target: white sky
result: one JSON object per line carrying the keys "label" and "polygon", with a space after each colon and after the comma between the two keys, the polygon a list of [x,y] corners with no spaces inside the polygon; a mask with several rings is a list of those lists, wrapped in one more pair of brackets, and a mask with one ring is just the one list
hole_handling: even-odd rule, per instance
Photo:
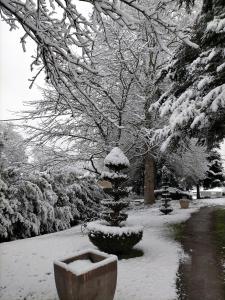
{"label": "white sky", "polygon": [[[27,43],[27,52],[23,52],[20,42],[20,38],[22,37],[22,31],[15,31],[9,32],[9,27],[4,22],[0,21],[0,43],[1,47],[0,52],[0,119],[7,119],[16,117],[14,112],[22,110],[26,108],[23,104],[24,101],[31,101],[36,99],[40,99],[41,95],[37,85],[43,86],[44,84],[43,76],[37,80],[37,82],[32,89],[29,89],[30,82],[27,80],[35,74],[30,71],[30,64],[32,61],[31,57],[34,52],[35,46],[32,42]],[[224,160],[224,166],[225,164],[225,141],[221,148],[221,153]],[[91,11],[87,5],[84,13],[87,14]]]}
{"label": "white sky", "polygon": [[[31,73],[30,66],[32,60],[31,56],[35,54],[35,43],[31,39],[27,39],[26,52],[24,52],[20,43],[20,39],[23,35],[23,30],[17,30],[9,31],[9,26],[4,22],[0,20],[0,46],[1,44],[0,53],[0,119],[15,118],[15,114],[11,113],[14,111],[20,111],[26,108],[23,104],[24,101],[30,101],[40,99],[41,95],[38,85],[44,87],[44,74],[38,78],[35,85],[30,90],[29,87],[30,83],[29,79],[35,75],[35,71]],[[77,8],[87,19],[92,10],[92,6],[88,3],[76,1]]]}
{"label": "white sky", "polygon": [[[34,54],[34,44],[30,43],[27,44],[27,52],[23,52],[20,42],[20,37],[22,37],[22,32],[16,31],[9,32],[9,26],[1,21],[0,24],[0,46],[1,44],[0,54],[0,119],[6,119],[16,117],[11,111],[19,111],[24,109],[23,101],[28,101],[40,98],[40,92],[36,86],[29,90],[30,81],[29,83],[28,79],[32,77],[34,73],[31,73],[30,68],[30,64],[32,61],[31,55]],[[43,80],[38,79],[36,84],[43,85]]]}

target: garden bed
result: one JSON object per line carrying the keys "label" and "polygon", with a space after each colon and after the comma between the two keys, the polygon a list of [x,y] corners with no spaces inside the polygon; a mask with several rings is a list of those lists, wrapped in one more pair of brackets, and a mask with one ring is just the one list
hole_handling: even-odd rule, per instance
{"label": "garden bed", "polygon": [[[193,202],[190,209],[184,210],[180,210],[178,201],[172,201],[172,205],[174,209],[173,213],[167,216],[161,215],[157,205],[150,208],[134,211],[130,211],[130,215],[127,221],[128,225],[140,225],[144,227],[144,233],[143,238],[134,250],[141,253],[138,257],[118,260],[118,276],[116,293],[114,300],[129,299],[136,300],[163,300],[176,299],[176,275],[179,265],[180,258],[183,254],[182,248],[169,234],[168,225],[183,222],[189,218],[192,212],[197,211],[201,205],[218,204],[225,205],[225,199],[212,199]],[[0,244],[1,269],[0,270],[0,300],[19,299],[34,300],[41,299],[56,300],[57,296],[54,279],[53,265],[53,261],[63,257],[73,256],[77,251],[95,247],[89,241],[87,236],[82,235],[80,231],[80,226],[76,226],[72,228],[64,231],[37,237],[4,243]]]}

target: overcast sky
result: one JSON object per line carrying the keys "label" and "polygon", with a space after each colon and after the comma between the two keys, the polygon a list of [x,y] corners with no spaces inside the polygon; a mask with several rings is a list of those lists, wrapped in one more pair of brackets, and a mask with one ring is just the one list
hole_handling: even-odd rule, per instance
{"label": "overcast sky", "polygon": [[[35,46],[32,42],[27,43],[27,52],[23,52],[20,42],[20,39],[22,35],[22,31],[15,31],[9,32],[9,27],[4,22],[0,21],[0,46],[1,44],[0,54],[0,119],[8,119],[16,117],[13,112],[25,109],[23,102],[27,101],[31,101],[36,99],[40,99],[41,95],[37,85],[43,86],[44,83],[43,78],[39,78],[35,86],[31,89],[29,89],[30,82],[27,80],[34,75],[30,69],[30,64],[32,61],[31,57],[34,52]],[[224,161],[225,159],[225,143],[222,144],[221,151]],[[91,10],[87,8],[85,11],[86,16]]]}
{"label": "overcast sky", "polygon": [[[28,42],[27,48],[27,52],[23,52],[20,42],[20,38],[22,35],[18,31],[14,31],[10,32],[8,25],[1,21],[0,24],[0,42],[1,46],[0,55],[0,105],[0,119],[6,119],[16,117],[11,111],[18,111],[23,109],[23,101],[29,101],[40,97],[40,92],[35,85],[31,90],[29,87],[30,82],[27,80],[33,76],[30,70],[31,56],[34,51],[32,51],[34,48],[34,44]],[[43,83],[40,79],[36,82],[41,85]]]}
{"label": "overcast sky", "polygon": [[[11,111],[19,111],[25,108],[23,104],[24,101],[31,101],[35,99],[39,99],[41,95],[38,85],[43,87],[44,83],[44,74],[37,80],[36,85],[29,89],[30,82],[27,80],[36,74],[30,70],[30,65],[32,61],[31,57],[35,52],[35,43],[28,39],[26,46],[27,51],[24,53],[19,39],[23,36],[23,30],[17,30],[9,31],[9,26],[4,22],[0,20],[0,46],[1,44],[0,54],[0,119],[6,119],[16,117]],[[77,8],[87,19],[92,10],[92,6],[88,3],[76,2]]]}

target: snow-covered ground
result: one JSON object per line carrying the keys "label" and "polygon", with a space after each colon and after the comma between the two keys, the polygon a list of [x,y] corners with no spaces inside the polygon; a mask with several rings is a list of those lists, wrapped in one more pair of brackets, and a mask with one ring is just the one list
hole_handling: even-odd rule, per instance
{"label": "snow-covered ground", "polygon": [[[184,221],[189,218],[192,213],[198,210],[200,206],[211,205],[225,205],[225,199],[206,199],[204,200],[192,202],[190,209],[184,210],[179,209],[178,201],[171,202],[174,209],[172,214],[168,216],[161,215],[157,205],[150,208],[131,211],[128,219],[128,223],[134,225],[140,225],[144,226],[144,235],[142,240],[135,248],[143,250],[144,255],[140,257],[120,260],[118,263],[118,279],[115,300],[169,300],[176,299],[176,274],[180,260],[184,255],[183,251],[178,243],[174,241],[170,236],[168,226],[170,224]],[[82,235],[80,231],[80,226],[76,226],[68,230],[52,234],[0,244],[0,300],[32,299],[39,300],[49,300],[58,299],[55,287],[53,268],[53,261],[59,258],[72,255],[78,251],[87,248],[94,248],[86,235]]]}
{"label": "snow-covered ground", "polygon": [[[202,198],[221,198],[225,193],[225,187],[217,187],[210,189],[206,189],[200,188],[200,194]],[[196,199],[197,192],[195,188],[194,190],[191,190],[190,192],[192,195],[193,199]]]}

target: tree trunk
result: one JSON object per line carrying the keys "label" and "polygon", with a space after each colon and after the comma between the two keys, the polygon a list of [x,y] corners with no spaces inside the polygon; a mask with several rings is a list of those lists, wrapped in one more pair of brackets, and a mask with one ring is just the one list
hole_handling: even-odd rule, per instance
{"label": "tree trunk", "polygon": [[200,185],[198,183],[196,187],[197,189],[197,199],[200,199],[201,198],[200,191]]}
{"label": "tree trunk", "polygon": [[144,203],[147,204],[151,204],[155,203],[154,189],[155,187],[155,163],[154,159],[150,153],[147,153],[145,159],[145,165],[144,184]]}

